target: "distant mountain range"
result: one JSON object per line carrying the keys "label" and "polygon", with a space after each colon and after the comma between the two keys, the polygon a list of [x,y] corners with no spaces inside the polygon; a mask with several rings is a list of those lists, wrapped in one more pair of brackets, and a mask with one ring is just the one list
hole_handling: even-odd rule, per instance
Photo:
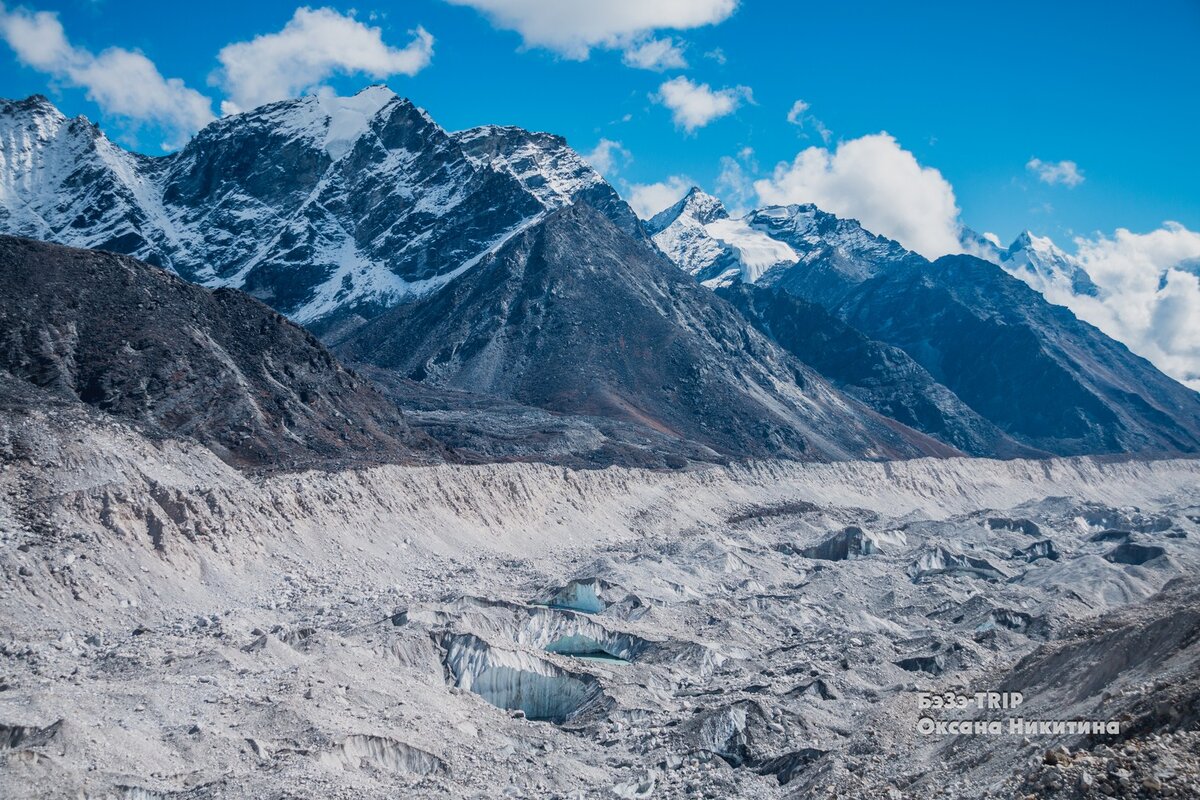
{"label": "distant mountain range", "polygon": [[[317,413],[293,408],[246,437],[223,430],[218,418],[243,413],[240,401],[192,426],[186,402],[178,415],[159,416],[160,400],[134,402],[128,388],[110,390],[116,404],[84,387],[107,378],[178,391],[160,376],[180,358],[173,339],[220,342],[222,310],[203,311],[202,297],[233,301],[197,288],[183,309],[159,299],[116,323],[103,310],[103,285],[137,271],[145,287],[175,284],[150,268],[4,239],[7,279],[27,293],[75,298],[38,311],[53,323],[19,312],[12,291],[1,312],[20,326],[4,366],[19,378],[196,438],[250,464],[275,435],[307,420],[288,451],[293,461],[326,456],[324,432],[340,414],[358,422],[346,448],[376,449],[386,458],[539,458],[567,463],[672,466],[694,460],[894,458],[962,453],[1005,457],[1092,453],[1190,454],[1200,451],[1200,397],[1035,291],[1036,280],[1068,282],[1087,292],[1087,277],[1047,241],[1024,235],[1007,251],[978,236],[966,248],[990,260],[962,254],[932,261],[812,206],[771,207],[733,219],[716,199],[697,190],[644,224],[610,185],[558,136],[493,125],[449,134],[418,107],[377,85],[349,98],[310,97],[277,103],[213,122],[175,155],[151,158],[123,151],[84,118],[68,119],[42,97],[0,102],[0,232],[130,255],[210,289],[245,292],[310,329],[365,377],[343,369],[315,340],[260,360],[246,348],[279,348],[300,331],[245,298],[240,318],[259,308],[272,337],[229,345],[269,373],[271,390],[288,394],[313,378],[289,374],[290,359],[326,363],[330,376]],[[83,361],[57,356],[72,325],[87,328],[95,345]],[[166,342],[144,350],[129,376],[125,342]],[[87,280],[71,288],[70,272],[89,269]],[[33,273],[42,262],[55,265],[46,278]]]}
{"label": "distant mountain range", "polygon": [[[868,338],[900,349],[940,387],[926,399],[952,420],[942,387],[1020,446],[1058,454],[1122,452],[1195,452],[1200,445],[1200,397],[1064,308],[1050,304],[1041,295],[997,265],[970,255],[951,255],[931,262],[890,240],[869,233],[853,220],[840,219],[811,206],[765,207],[732,222],[716,200],[695,189],[677,205],[653,218],[649,225],[655,242],[685,271],[716,287],[749,284],[770,292],[781,292],[818,306]],[[1084,276],[1046,241],[1024,235],[1008,250],[994,256],[1013,270],[1086,287]],[[977,428],[977,422],[961,417],[945,431],[942,420],[924,424],[910,414],[905,421],[980,453],[974,440],[963,438],[962,427]],[[811,363],[829,356],[792,337],[793,353]],[[911,379],[901,375],[887,384],[912,386]],[[888,406],[877,400],[876,409],[888,413]],[[833,374],[835,384],[851,385]]]}

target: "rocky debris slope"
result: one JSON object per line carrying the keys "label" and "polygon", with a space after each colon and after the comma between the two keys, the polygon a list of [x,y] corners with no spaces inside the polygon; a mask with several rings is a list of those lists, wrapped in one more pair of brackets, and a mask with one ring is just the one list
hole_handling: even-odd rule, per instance
{"label": "rocky debris slope", "polygon": [[244,467],[293,469],[359,463],[437,461],[445,450],[426,435],[410,428],[398,408],[367,382],[344,368],[312,335],[241,292],[225,289],[210,291],[131,258],[0,235],[0,374],[6,382],[23,381],[55,398],[82,403],[138,425],[155,434],[188,437],[202,443],[227,462]]}
{"label": "rocky debris slope", "polygon": [[1172,581],[1149,600],[1072,626],[996,679],[1001,690],[1016,689],[1030,696],[1020,714],[1031,719],[1119,720],[1120,735],[1060,735],[1032,741],[1013,736],[1000,743],[959,740],[944,748],[949,764],[978,765],[985,751],[988,763],[982,772],[1002,784],[998,796],[1076,798],[1127,797],[1192,797],[1200,794],[1200,766],[1195,745],[1200,734],[1200,584],[1192,574]]}
{"label": "rocky debris slope", "polygon": [[702,444],[683,440],[641,424],[608,417],[560,413],[499,398],[439,387],[405,378],[393,370],[356,363],[356,372],[372,380],[388,398],[400,405],[411,428],[427,434],[451,450],[455,459],[464,463],[537,462],[577,468],[602,468],[614,465],[638,468],[684,468],[690,464],[729,461]]}
{"label": "rocky debris slope", "polygon": [[954,453],[951,448],[887,419],[837,392],[815,373],[747,326],[746,321],[725,303],[671,268],[654,249],[630,236],[588,205],[579,203],[552,213],[447,287],[427,298],[395,308],[333,344],[335,351],[350,363],[370,363],[419,382],[503,398],[563,413],[608,417],[647,427],[672,438],[701,444],[722,457],[787,457],[809,459],[882,458]]}
{"label": "rocky debris slope", "polygon": [[[1005,689],[1005,676],[1021,675],[1031,707],[1070,714],[1062,693],[1083,694],[1099,662],[1119,705],[1171,748],[1182,787],[1191,779],[1187,721],[1153,709],[1189,708],[1189,623],[1174,629],[1160,611],[1185,607],[1170,583],[1200,567],[1197,463],[930,459],[888,464],[779,462],[670,472],[611,469],[578,472],[544,465],[427,466],[256,476],[236,471],[193,442],[142,438],[117,418],[66,402],[6,412],[0,432],[0,678],[1,793],[10,797],[100,795],[243,798],[277,794],[369,797],[728,796],[1013,796],[1004,781],[1023,777],[1058,740],[974,741],[947,775],[947,738],[917,734],[917,691]],[[939,548],[1002,567],[1007,580],[973,570],[945,570],[913,579],[911,567]],[[1138,566],[1104,560],[1114,544],[1092,539],[1110,528],[1165,553]],[[1049,538],[1061,556],[1030,561],[1015,553]],[[1147,755],[1116,764],[1142,780],[1153,772]]]}

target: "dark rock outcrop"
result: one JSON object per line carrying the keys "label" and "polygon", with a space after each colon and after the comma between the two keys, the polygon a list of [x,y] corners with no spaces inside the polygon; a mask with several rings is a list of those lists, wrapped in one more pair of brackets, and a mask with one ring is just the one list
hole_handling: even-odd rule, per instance
{"label": "dark rock outcrop", "polygon": [[234,466],[264,468],[297,468],[367,462],[410,462],[440,459],[441,448],[429,438],[410,429],[398,408],[367,382],[345,368],[311,334],[245,294],[228,288],[210,291],[131,258],[0,235],[0,369],[58,398],[82,403],[142,426],[144,430],[196,439]]}

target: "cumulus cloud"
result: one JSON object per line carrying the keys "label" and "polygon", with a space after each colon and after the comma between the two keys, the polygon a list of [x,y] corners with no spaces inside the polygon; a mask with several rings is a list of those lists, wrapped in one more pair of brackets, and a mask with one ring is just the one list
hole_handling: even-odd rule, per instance
{"label": "cumulus cloud", "polygon": [[647,184],[625,184],[625,199],[640,218],[647,219],[672,205],[683,197],[694,184],[690,178],[680,175],[673,175],[663,181]]}
{"label": "cumulus cloud", "polygon": [[653,99],[670,109],[675,124],[690,133],[714,120],[732,113],[744,102],[753,101],[750,87],[740,86],[714,90],[707,84],[697,84],[682,75],[663,83]]}
{"label": "cumulus cloud", "polygon": [[429,64],[433,53],[433,37],[420,26],[411,32],[412,40],[403,47],[393,47],[384,42],[380,28],[369,26],[329,8],[314,9],[303,7],[296,10],[290,21],[278,32],[260,35],[249,41],[229,44],[217,54],[221,66],[212,79],[225,91],[229,99],[222,104],[223,113],[234,113],[273,101],[288,98],[315,87],[336,74],[363,74],[379,81],[393,75],[414,75]]}
{"label": "cumulus cloud", "polygon": [[628,66],[655,71],[662,71],[668,69],[681,69],[687,66],[682,47],[669,37],[658,39],[648,39],[629,47],[624,51],[623,62]]}
{"label": "cumulus cloud", "polygon": [[1026,165],[1026,169],[1036,174],[1039,180],[1049,185],[1064,185],[1070,188],[1080,185],[1085,179],[1083,174],[1074,161],[1065,160],[1057,162],[1045,162],[1037,158],[1032,158]]}
{"label": "cumulus cloud", "polygon": [[1067,284],[1048,286],[1046,299],[1064,306],[1156,365],[1160,370],[1200,391],[1200,234],[1169,221],[1160,228],[1144,235],[1119,228],[1114,235],[1076,239],[1078,264],[1089,274],[1098,289],[1096,296],[1074,295]]}
{"label": "cumulus cloud", "polygon": [[164,77],[152,61],[139,52],[113,46],[97,54],[71,44],[56,13],[33,12],[20,8],[9,10],[0,2],[0,34],[13,50],[22,64],[47,74],[67,86],[83,88],[89,98],[104,112],[136,125],[155,124],[168,135],[163,149],[179,146],[191,134],[213,119],[211,99],[187,86],[180,79]]}
{"label": "cumulus cloud", "polygon": [[582,155],[583,159],[604,176],[609,177],[616,174],[622,164],[628,161],[631,157],[629,151],[624,148],[620,142],[605,138],[601,138],[597,145],[591,152]]}
{"label": "cumulus cloud", "polygon": [[665,29],[684,30],[719,23],[729,17],[737,7],[737,0],[578,0],[446,0],[452,4],[471,7],[487,15],[496,27],[518,31],[526,46],[546,48],[568,58],[579,60],[587,59],[593,47],[623,48],[657,30]]}
{"label": "cumulus cloud", "polygon": [[770,177],[755,181],[755,190],[762,204],[812,203],[831,213],[859,220],[868,230],[896,240],[906,247],[930,258],[961,251],[959,211],[952,186],[936,169],[923,166],[889,134],[883,132],[839,143],[835,151],[811,146],[798,154],[793,161],[779,163]]}
{"label": "cumulus cloud", "polygon": [[787,120],[791,125],[803,125],[803,115],[809,110],[810,105],[802,99],[797,99],[793,104],[787,115]]}
{"label": "cumulus cloud", "polygon": [[754,197],[754,185],[753,176],[758,170],[758,165],[753,148],[743,147],[738,153],[736,157],[724,156],[719,161],[720,170],[715,183],[715,192],[721,197],[730,213],[738,217],[746,212]]}

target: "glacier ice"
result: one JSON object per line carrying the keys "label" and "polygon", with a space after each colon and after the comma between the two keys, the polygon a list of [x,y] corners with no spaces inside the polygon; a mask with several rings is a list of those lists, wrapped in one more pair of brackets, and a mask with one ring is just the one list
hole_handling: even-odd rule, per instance
{"label": "glacier ice", "polygon": [[504,709],[521,711],[527,719],[561,723],[566,722],[600,700],[602,693],[595,678],[585,674],[572,674],[545,660],[520,651],[496,649],[474,635],[450,635],[444,643],[446,650],[445,662],[457,687],[476,693],[491,704]]}

